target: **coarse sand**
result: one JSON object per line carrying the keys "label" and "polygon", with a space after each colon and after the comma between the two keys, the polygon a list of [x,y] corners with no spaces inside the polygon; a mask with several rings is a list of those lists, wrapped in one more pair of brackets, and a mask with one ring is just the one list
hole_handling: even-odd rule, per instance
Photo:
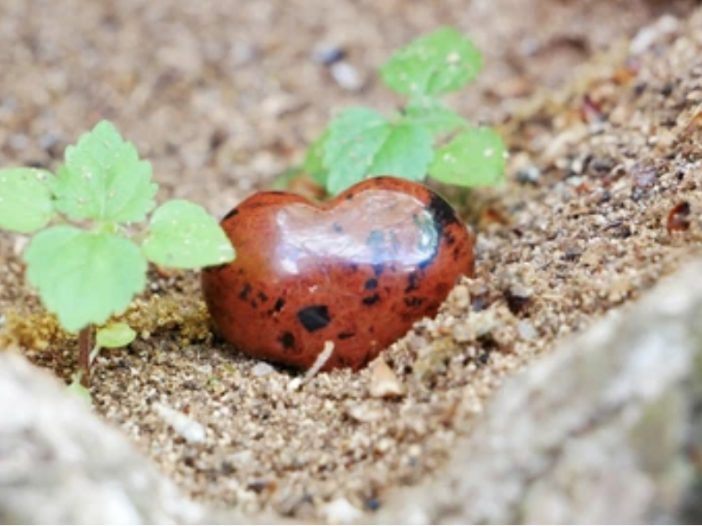
{"label": "coarse sand", "polygon": [[[515,2],[246,2],[134,2],[4,2],[0,7],[0,153],[3,163],[56,167],[65,146],[102,116],[112,119],[153,163],[164,196],[183,196],[203,203],[218,216],[296,161],[332,112],[353,103],[391,109],[393,102],[372,74],[394,48],[438,24],[451,23],[471,34],[486,52],[488,68],[472,94],[452,100],[467,115],[497,123],[512,151],[506,185],[465,194],[444,188],[477,233],[477,271],[457,285],[435,319],[424,319],[382,355],[397,390],[378,390],[380,367],[317,374],[300,386],[297,374],[246,358],[211,334],[196,274],[151,272],[148,289],[125,316],[141,335],[129,348],[103,351],[96,362],[91,390],[96,411],[126,434],[193,497],[253,514],[268,506],[285,517],[324,518],[325,504],[341,497],[360,510],[378,510],[387,488],[414,483],[446,461],[458,437],[467,433],[502,380],[554,346],[555,342],[632,299],[698,251],[701,241],[702,13],[689,2]],[[0,236],[0,304],[2,340],[19,345],[31,360],[68,380],[75,368],[76,340],[60,332],[24,283],[19,255],[25,240]],[[331,48],[359,77],[353,78],[318,62]]]}

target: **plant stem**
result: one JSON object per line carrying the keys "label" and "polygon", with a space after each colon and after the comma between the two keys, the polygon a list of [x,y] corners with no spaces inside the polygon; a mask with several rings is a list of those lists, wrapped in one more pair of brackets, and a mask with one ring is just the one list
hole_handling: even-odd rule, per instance
{"label": "plant stem", "polygon": [[86,388],[90,386],[90,355],[92,347],[92,342],[94,333],[94,329],[93,325],[88,325],[79,332],[78,340],[79,352],[78,365],[82,371],[81,380],[81,384]]}

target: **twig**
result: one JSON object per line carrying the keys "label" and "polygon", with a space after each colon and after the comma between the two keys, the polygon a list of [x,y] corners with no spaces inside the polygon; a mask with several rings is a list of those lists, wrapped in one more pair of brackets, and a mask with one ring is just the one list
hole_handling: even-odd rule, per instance
{"label": "twig", "polygon": [[334,343],[331,341],[325,341],[323,350],[320,352],[312,366],[306,371],[303,377],[294,378],[288,385],[288,389],[295,392],[316,375],[324,366],[328,361],[333,353],[334,349]]}

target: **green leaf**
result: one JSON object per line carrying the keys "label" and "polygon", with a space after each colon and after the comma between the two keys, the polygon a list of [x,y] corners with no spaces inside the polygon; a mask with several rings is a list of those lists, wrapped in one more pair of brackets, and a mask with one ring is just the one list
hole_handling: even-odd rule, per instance
{"label": "green leaf", "polygon": [[70,332],[76,332],[90,324],[101,325],[111,316],[126,309],[134,296],[144,288],[147,263],[138,247],[127,239],[108,233],[87,232],[71,226],[59,225],[40,232],[34,236],[24,254],[29,282],[38,289],[41,299],[48,310],[56,314],[62,326]]}
{"label": "green leaf", "polygon": [[81,382],[82,371],[78,371],[73,374],[71,378],[71,383],[67,387],[68,391],[75,395],[87,403],[92,404],[92,399],[91,395],[90,390],[83,386]]}
{"label": "green leaf", "polygon": [[380,113],[366,108],[352,108],[345,111],[333,120],[329,127],[328,136],[324,143],[324,163],[329,169],[329,173],[326,183],[328,191],[332,194],[337,194],[352,185],[362,180],[373,163],[374,157],[387,138],[391,131],[391,126]]}
{"label": "green leaf", "polygon": [[76,146],[68,146],[65,153],[65,163],[58,171],[53,190],[57,201],[56,208],[73,220],[92,219],[102,221],[125,222],[142,222],[154,205],[153,199],[158,186],[151,181],[152,168],[149,162],[139,159],[137,151],[131,143],[125,142],[112,124],[107,121],[101,121],[89,132],[81,136]]}
{"label": "green leaf", "polygon": [[396,92],[410,96],[435,95],[457,90],[475,78],[482,66],[482,56],[472,43],[453,28],[442,28],[417,39],[404,48],[395,53],[381,69],[381,75],[385,83]]}
{"label": "green leaf", "polygon": [[271,190],[285,191],[291,186],[292,182],[304,172],[304,169],[299,165],[294,165],[286,169],[274,178],[270,185]]}
{"label": "green leaf", "polygon": [[492,128],[473,128],[458,135],[449,143],[437,151],[434,160],[429,169],[430,176],[444,183],[470,187],[495,185],[503,180],[507,154],[505,146],[499,135]]}
{"label": "green leaf", "polygon": [[12,168],[0,170],[0,228],[22,233],[31,233],[47,225],[54,214],[52,199],[48,183],[52,175],[47,171],[30,168]]}
{"label": "green leaf", "polygon": [[444,135],[459,129],[467,127],[468,123],[459,115],[448,108],[435,99],[429,98],[413,99],[406,107],[404,113],[403,120],[427,128],[432,134],[439,135]]}
{"label": "green leaf", "polygon": [[234,259],[235,253],[230,241],[215,219],[199,206],[184,200],[172,200],[160,206],[152,215],[149,234],[142,246],[144,253],[149,260],[161,266],[181,268],[195,268],[226,263]]}
{"label": "green leaf", "polygon": [[328,177],[328,170],[324,163],[324,156],[325,142],[330,132],[326,131],[312,143],[308,149],[303,166],[307,174],[317,183],[323,186],[325,185]]}
{"label": "green leaf", "polygon": [[432,142],[432,135],[425,127],[401,124],[392,126],[390,133],[378,151],[374,155],[372,164],[367,171],[367,176],[382,175],[391,175],[417,181],[425,179],[427,172],[427,168],[432,159],[433,153]]}
{"label": "green leaf", "polygon": [[127,323],[121,322],[112,322],[100,328],[96,331],[96,343],[98,347],[105,348],[118,348],[127,346],[135,339],[136,333]]}

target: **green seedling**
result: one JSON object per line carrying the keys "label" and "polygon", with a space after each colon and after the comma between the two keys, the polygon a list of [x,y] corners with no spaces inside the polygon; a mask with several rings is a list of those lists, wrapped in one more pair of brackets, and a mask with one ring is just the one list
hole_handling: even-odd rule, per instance
{"label": "green seedling", "polygon": [[331,194],[337,194],[365,178],[380,175],[393,175],[416,181],[424,180],[427,175],[443,183],[468,187],[495,185],[502,181],[507,153],[503,141],[492,128],[473,126],[441,102],[440,96],[460,89],[473,80],[482,67],[482,56],[471,42],[453,28],[442,28],[416,40],[393,55],[380,71],[382,80],[390,89],[407,98],[400,112],[388,117],[372,109],[361,107],[347,109],[337,116],[308,150],[303,167],[308,174]]}
{"label": "green seedling", "polygon": [[[125,346],[135,337],[132,330],[121,325],[105,325],[110,318],[125,311],[134,297],[145,288],[148,260],[162,267],[195,268],[226,263],[233,260],[235,254],[230,242],[215,220],[201,206],[182,200],[170,200],[154,210],[157,185],[152,180],[151,163],[139,158],[136,148],[124,140],[110,122],[102,121],[66,150],[64,161],[54,175],[46,170],[27,168],[0,169],[0,228],[32,236],[23,256],[28,282],[36,288],[45,307],[57,316],[59,323],[66,331],[79,334],[79,377],[82,385],[88,385],[91,357],[101,347]],[[95,326],[102,328],[93,335]]]}
{"label": "green seedling", "polygon": [[[102,348],[118,348],[125,347],[135,340],[136,336],[136,332],[127,324],[123,322],[112,322],[96,330],[95,344],[89,354],[88,362],[91,367],[93,362]],[[91,401],[91,395],[89,390],[83,384],[84,370],[78,370],[72,376],[71,382],[68,387],[70,391],[89,402]]]}

